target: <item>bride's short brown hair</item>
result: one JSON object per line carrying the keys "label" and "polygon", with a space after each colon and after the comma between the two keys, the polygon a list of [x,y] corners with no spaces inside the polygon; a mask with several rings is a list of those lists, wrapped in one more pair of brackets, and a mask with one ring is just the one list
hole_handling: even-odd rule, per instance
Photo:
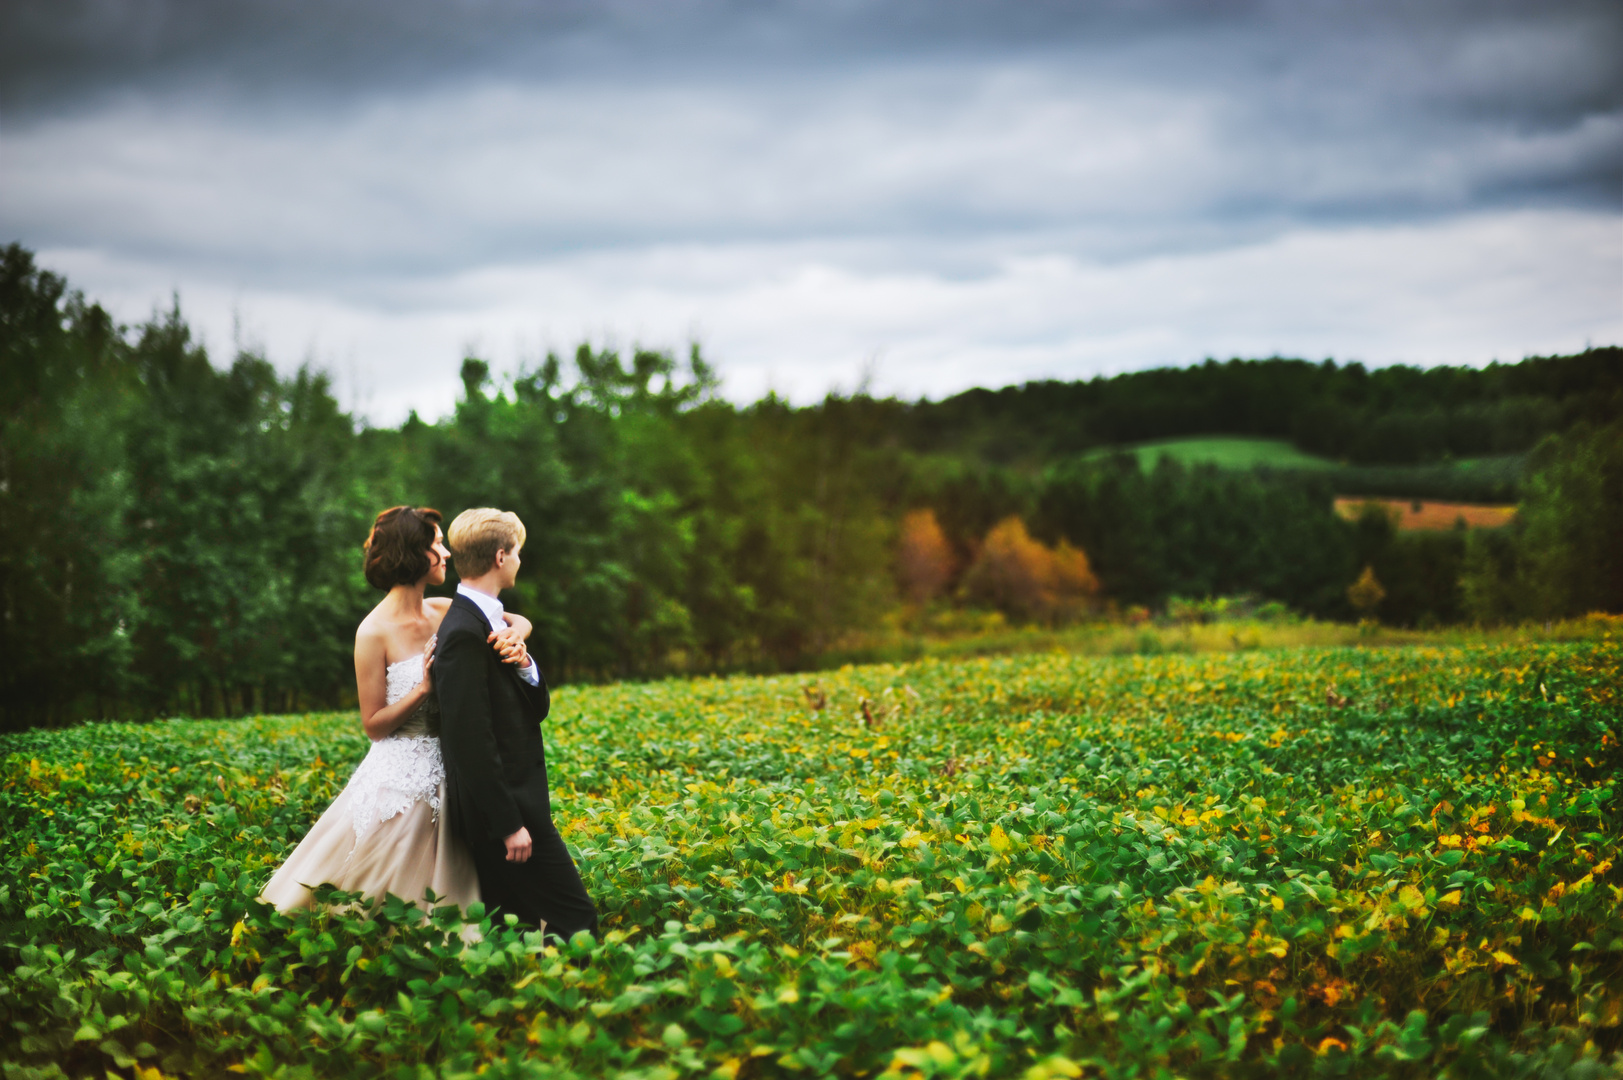
{"label": "bride's short brown hair", "polygon": [[387,509],[378,514],[363,548],[365,552],[364,573],[369,585],[385,591],[398,584],[412,585],[428,574],[432,565],[429,553],[435,542],[436,530],[443,517],[436,509],[424,507],[415,508],[402,505]]}

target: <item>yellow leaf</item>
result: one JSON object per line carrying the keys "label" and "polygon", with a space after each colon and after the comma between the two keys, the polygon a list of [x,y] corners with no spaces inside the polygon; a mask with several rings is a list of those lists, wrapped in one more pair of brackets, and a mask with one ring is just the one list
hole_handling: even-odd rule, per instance
{"label": "yellow leaf", "polygon": [[1439,899],[1439,904],[1443,905],[1458,906],[1461,901],[1461,890],[1453,890]]}
{"label": "yellow leaf", "polygon": [[232,929],[231,939],[231,945],[234,946],[238,945],[246,928],[244,922],[239,920],[234,925]]}
{"label": "yellow leaf", "polygon": [[999,826],[994,824],[992,828],[988,843],[994,852],[1001,853],[1009,848],[1010,842],[1006,832]]}
{"label": "yellow leaf", "polygon": [[1492,958],[1502,964],[1509,965],[1519,965],[1517,959],[1506,952],[1502,950],[1496,950],[1491,953]]}
{"label": "yellow leaf", "polygon": [[1271,898],[1271,904],[1274,909],[1280,911],[1284,910],[1285,905],[1283,899],[1276,895]]}
{"label": "yellow leaf", "polygon": [[1074,1062],[1062,1056],[1053,1056],[1028,1068],[1024,1075],[1026,1080],[1054,1080],[1058,1077],[1078,1078],[1082,1075],[1081,1068]]}

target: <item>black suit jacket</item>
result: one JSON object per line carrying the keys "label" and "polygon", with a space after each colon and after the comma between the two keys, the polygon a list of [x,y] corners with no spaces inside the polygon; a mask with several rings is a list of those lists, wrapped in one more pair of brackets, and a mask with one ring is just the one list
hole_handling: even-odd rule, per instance
{"label": "black suit jacket", "polygon": [[503,663],[487,640],[491,627],[477,605],[459,593],[440,625],[431,673],[441,712],[441,746],[447,774],[449,823],[474,848],[498,845],[522,826],[535,833],[551,827],[551,813],[541,723],[550,710],[550,696],[543,677],[538,687],[529,686],[514,665]]}

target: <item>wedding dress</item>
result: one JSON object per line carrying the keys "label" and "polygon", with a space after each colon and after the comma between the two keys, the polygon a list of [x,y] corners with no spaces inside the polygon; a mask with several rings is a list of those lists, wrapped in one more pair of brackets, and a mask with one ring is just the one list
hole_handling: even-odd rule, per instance
{"label": "wedding dress", "polygon": [[[432,693],[389,736],[376,740],[346,786],[262,890],[261,897],[283,911],[313,906],[312,888],[322,882],[380,900],[389,893],[423,904],[425,889],[431,888],[441,901],[464,907],[481,898],[473,857],[448,828],[441,812],[445,799],[445,774],[439,739],[439,709]],[[389,665],[386,671],[386,702],[396,703],[423,680],[421,655]]]}

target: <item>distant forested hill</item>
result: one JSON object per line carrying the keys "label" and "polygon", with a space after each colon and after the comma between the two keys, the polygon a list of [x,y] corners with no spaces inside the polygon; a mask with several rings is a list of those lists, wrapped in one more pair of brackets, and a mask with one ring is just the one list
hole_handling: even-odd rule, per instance
{"label": "distant forested hill", "polygon": [[1230,435],[1285,439],[1302,451],[1356,466],[1414,465],[1527,452],[1542,438],[1586,419],[1598,423],[1623,414],[1623,350],[1612,345],[1571,356],[1539,357],[1481,368],[1393,366],[1368,370],[1363,365],[1286,359],[1210,361],[1185,369],[1165,368],[1075,382],[1043,381],[997,389],[973,389],[937,402],[920,402],[904,409],[897,431],[909,448],[919,452],[964,454],[997,464],[1044,463],[1100,447],[1185,436]]}

